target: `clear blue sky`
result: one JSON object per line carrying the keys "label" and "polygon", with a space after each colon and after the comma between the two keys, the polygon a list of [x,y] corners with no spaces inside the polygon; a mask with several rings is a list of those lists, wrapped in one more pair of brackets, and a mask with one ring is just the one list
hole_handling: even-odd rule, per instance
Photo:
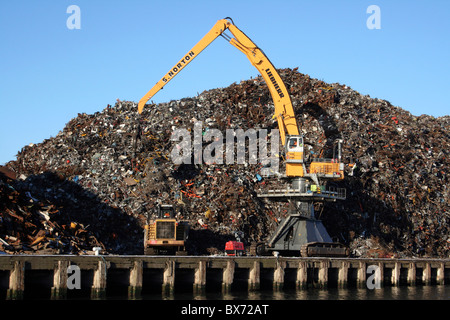
{"label": "clear blue sky", "polygon": [[[265,52],[277,68],[299,67],[299,71],[331,83],[338,82],[349,86],[363,94],[387,100],[415,115],[427,114],[437,116],[449,115],[450,45],[450,1],[352,0],[329,0],[315,1],[285,0],[173,1],[63,0],[0,0],[0,115],[0,165],[12,160],[23,146],[56,136],[69,120],[84,112],[91,114],[115,103],[116,99],[138,101],[218,20],[228,16]],[[258,75],[245,56],[221,38],[219,38],[151,100],[156,103],[193,96],[205,90],[226,86]],[[365,12],[370,4],[380,7],[381,29],[368,29],[366,23],[371,14]],[[80,7],[80,29],[68,29],[66,23],[72,13],[65,12],[71,4]]]}

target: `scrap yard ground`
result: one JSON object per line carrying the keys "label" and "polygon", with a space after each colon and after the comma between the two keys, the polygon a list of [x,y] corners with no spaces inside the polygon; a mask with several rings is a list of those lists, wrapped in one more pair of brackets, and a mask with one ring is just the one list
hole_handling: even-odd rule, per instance
{"label": "scrap yard ground", "polygon": [[[136,102],[120,101],[94,114],[80,114],[69,122],[56,136],[34,145],[25,146],[17,155],[17,160],[7,163],[0,171],[0,252],[34,254],[39,253],[90,254],[93,247],[101,247],[106,254],[142,254],[143,227],[148,217],[154,213],[157,203],[171,203],[177,206],[179,218],[188,220],[192,226],[187,250],[196,255],[223,254],[225,241],[234,240],[235,231],[243,231],[245,244],[265,240],[288,211],[284,204],[266,202],[255,195],[283,182],[276,177],[264,178],[259,177],[261,164],[174,165],[170,157],[174,142],[169,140],[174,128],[192,128],[195,121],[202,121],[204,132],[214,127],[225,133],[226,129],[278,128],[273,119],[273,104],[268,90],[261,76],[225,87],[206,91],[197,96],[150,106],[138,117]],[[387,101],[362,95],[343,84],[329,84],[300,73],[295,69],[281,69],[280,74],[290,93],[298,122],[309,144],[308,157],[331,157],[333,153],[332,144],[338,137],[343,139],[342,161],[347,164],[345,180],[336,185],[347,189],[347,200],[325,204],[318,212],[330,235],[350,247],[354,257],[398,258],[419,257],[447,258],[450,253],[448,169],[450,144],[450,117],[415,116]]]}

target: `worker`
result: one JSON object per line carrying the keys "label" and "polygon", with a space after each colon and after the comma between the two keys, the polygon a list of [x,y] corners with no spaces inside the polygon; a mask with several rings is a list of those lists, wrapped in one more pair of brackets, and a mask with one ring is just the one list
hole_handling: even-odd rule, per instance
{"label": "worker", "polygon": [[291,148],[292,149],[297,147],[297,140],[296,138],[292,138],[291,140],[290,138],[289,144],[289,148]]}

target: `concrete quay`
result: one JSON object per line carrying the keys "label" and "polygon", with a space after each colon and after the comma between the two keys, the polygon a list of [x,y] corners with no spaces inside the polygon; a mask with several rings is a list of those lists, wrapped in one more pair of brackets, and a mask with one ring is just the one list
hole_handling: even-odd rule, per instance
{"label": "concrete quay", "polygon": [[331,287],[365,287],[372,289],[384,286],[417,285],[435,285],[448,284],[450,280],[450,259],[379,259],[345,258],[254,257],[200,256],[143,256],[89,255],[1,255],[0,260],[0,300],[37,298],[44,299],[64,299],[79,298],[102,299],[110,295],[121,295],[133,299],[139,299],[142,294],[155,293],[170,295],[176,292],[189,292],[200,293],[210,290],[234,291],[267,289],[272,290],[294,289],[302,290],[312,287],[324,288]]}

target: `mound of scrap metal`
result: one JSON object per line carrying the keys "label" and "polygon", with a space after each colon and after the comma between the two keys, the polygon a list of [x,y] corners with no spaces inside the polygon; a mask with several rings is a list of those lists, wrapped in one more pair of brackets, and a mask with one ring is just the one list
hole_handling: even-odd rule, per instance
{"label": "mound of scrap metal", "polygon": [[[257,197],[257,192],[285,184],[278,176],[264,177],[260,175],[262,164],[175,164],[170,154],[177,142],[171,140],[171,133],[179,127],[193,131],[194,122],[203,121],[203,134],[214,127],[224,134],[227,129],[277,129],[271,96],[261,76],[228,87],[206,91],[197,96],[146,107],[140,116],[137,111],[137,102],[119,101],[92,115],[80,114],[69,122],[57,135],[40,143],[24,147],[17,155],[17,160],[7,163],[0,172],[0,251],[11,253],[32,253],[49,252],[82,254],[92,252],[93,247],[101,247],[104,252],[118,254],[141,254],[143,250],[143,227],[147,218],[155,214],[158,203],[176,205],[179,219],[188,220],[191,226],[188,250],[193,254],[223,254],[225,241],[232,240],[237,232],[243,233],[242,241],[247,245],[252,241],[265,241],[288,211],[287,204],[266,201]],[[449,211],[450,117],[413,116],[408,112],[385,101],[360,94],[346,85],[326,83],[290,69],[278,70],[291,95],[297,120],[306,139],[308,157],[332,157],[334,140],[343,138],[343,162],[347,164],[345,180],[336,184],[347,189],[347,200],[322,205],[317,212],[332,237],[350,247],[353,255],[364,257],[414,257],[419,256],[448,257],[450,253]]]}

